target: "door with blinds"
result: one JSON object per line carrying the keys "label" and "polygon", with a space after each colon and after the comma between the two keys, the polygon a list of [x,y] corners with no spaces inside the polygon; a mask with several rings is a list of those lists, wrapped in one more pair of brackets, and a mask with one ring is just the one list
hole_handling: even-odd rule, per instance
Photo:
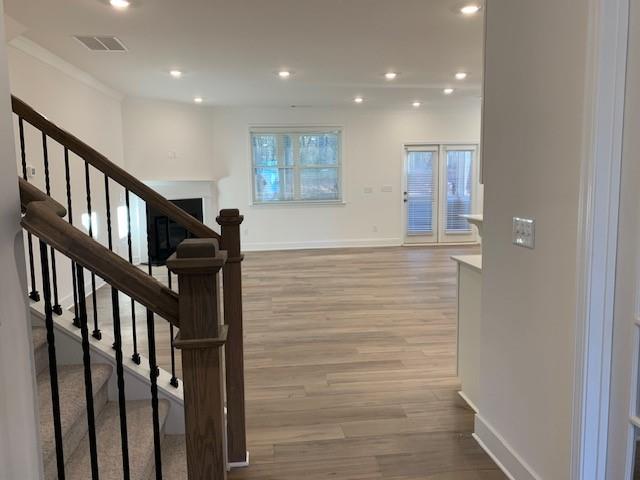
{"label": "door with blinds", "polygon": [[415,145],[406,147],[404,204],[405,208],[405,243],[465,243],[477,241],[476,233],[473,228],[462,215],[478,213],[476,209],[476,191],[478,183],[477,145]]}
{"label": "door with blinds", "polygon": [[406,243],[436,243],[438,239],[438,182],[439,150],[437,146],[418,146],[407,149],[405,165],[405,187],[404,194]]}

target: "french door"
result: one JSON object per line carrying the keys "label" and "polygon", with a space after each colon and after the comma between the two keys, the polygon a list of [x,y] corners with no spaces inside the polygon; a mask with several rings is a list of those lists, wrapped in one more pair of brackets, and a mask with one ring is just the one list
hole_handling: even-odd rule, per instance
{"label": "french door", "polygon": [[464,243],[477,241],[476,235],[470,224],[460,215],[476,213],[476,191],[478,182],[477,145],[413,145],[406,147],[404,177],[404,195],[405,243],[410,244],[437,243]]}

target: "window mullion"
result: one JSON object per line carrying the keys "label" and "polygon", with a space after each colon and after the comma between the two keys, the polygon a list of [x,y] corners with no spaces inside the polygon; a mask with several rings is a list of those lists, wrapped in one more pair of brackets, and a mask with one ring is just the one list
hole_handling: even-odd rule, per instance
{"label": "window mullion", "polygon": [[284,135],[277,135],[277,147],[276,156],[278,164],[279,193],[279,200],[281,201],[285,200],[285,169],[284,171],[285,163],[285,156]]}
{"label": "window mullion", "polygon": [[292,136],[293,160],[293,167],[294,189],[294,200],[301,200],[301,192],[300,169],[300,139],[301,135],[300,134]]}

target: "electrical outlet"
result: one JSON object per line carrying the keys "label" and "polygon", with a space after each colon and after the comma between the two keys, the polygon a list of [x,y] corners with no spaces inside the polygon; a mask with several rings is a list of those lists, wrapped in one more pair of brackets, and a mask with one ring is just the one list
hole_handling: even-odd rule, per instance
{"label": "electrical outlet", "polygon": [[372,232],[376,233],[378,232],[378,228],[377,225],[373,225],[375,226],[372,226]]}
{"label": "electrical outlet", "polygon": [[373,188],[371,187],[365,187],[364,189],[364,193],[367,194],[371,194],[373,192]]}
{"label": "electrical outlet", "polygon": [[535,219],[530,219],[517,217],[513,217],[512,232],[512,241],[514,245],[532,249],[535,247]]}
{"label": "electrical outlet", "polygon": [[35,167],[31,165],[27,165],[26,169],[27,173],[27,178],[30,179],[35,177],[36,175],[36,169]]}

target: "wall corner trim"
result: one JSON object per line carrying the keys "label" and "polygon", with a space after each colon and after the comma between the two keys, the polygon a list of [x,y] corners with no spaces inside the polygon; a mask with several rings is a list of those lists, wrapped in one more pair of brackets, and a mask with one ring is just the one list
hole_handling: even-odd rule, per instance
{"label": "wall corner trim", "polygon": [[9,45],[29,55],[58,70],[76,80],[120,102],[124,99],[125,95],[107,86],[91,75],[70,63],[43,47],[31,40],[23,36],[18,36],[9,42]]}

